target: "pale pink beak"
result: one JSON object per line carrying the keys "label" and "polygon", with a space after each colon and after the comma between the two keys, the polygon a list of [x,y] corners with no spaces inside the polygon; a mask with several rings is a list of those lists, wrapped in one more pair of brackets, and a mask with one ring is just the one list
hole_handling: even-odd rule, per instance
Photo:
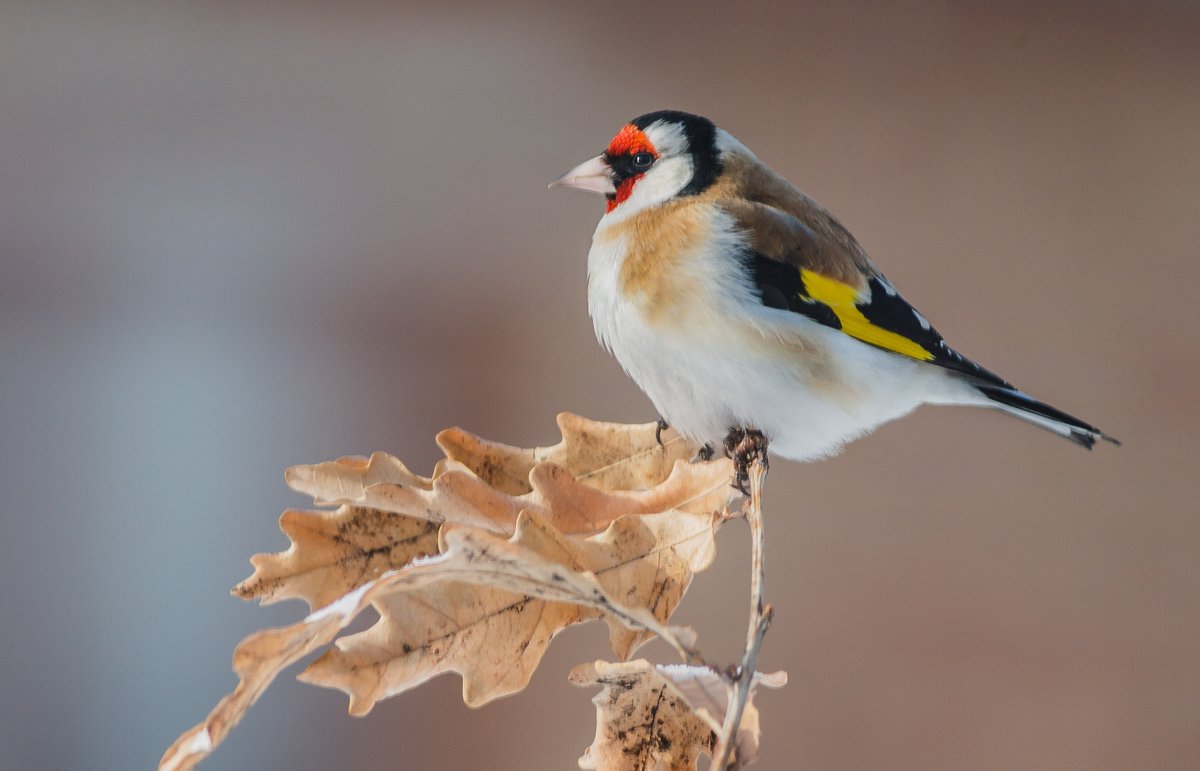
{"label": "pale pink beak", "polygon": [[606,195],[615,194],[616,189],[612,179],[612,173],[611,168],[602,154],[579,165],[549,184],[548,187],[566,187]]}

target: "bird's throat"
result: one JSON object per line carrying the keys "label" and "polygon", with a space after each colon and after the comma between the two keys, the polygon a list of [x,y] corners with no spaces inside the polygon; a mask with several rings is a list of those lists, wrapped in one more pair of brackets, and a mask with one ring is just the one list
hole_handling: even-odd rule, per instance
{"label": "bird's throat", "polygon": [[637,181],[644,175],[638,174],[634,176],[626,178],[617,184],[615,193],[607,198],[606,212],[612,212],[619,205],[629,198]]}

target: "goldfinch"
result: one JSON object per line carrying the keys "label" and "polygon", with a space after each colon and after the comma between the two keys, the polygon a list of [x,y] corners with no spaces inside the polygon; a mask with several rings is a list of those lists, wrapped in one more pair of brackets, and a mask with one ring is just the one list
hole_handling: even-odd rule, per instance
{"label": "goldfinch", "polygon": [[743,452],[747,438],[766,438],[773,453],[796,461],[832,455],[849,441],[926,403],[995,407],[1090,449],[1098,439],[1119,443],[1095,427],[1033,398],[949,347],[928,321],[901,297],[852,236],[829,212],[758,160],[743,144],[705,118],[677,111],[659,111],[640,116],[621,128],[605,150],[550,184],[603,194],[608,205],[594,233],[588,259],[588,304],[597,337],[653,402],[663,421],[704,448]]}

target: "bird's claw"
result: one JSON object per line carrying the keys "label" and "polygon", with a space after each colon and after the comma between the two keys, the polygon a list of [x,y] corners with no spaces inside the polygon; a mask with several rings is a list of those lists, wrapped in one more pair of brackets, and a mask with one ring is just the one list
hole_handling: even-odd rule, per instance
{"label": "bird's claw", "polygon": [[656,443],[660,446],[664,446],[661,436],[662,432],[670,427],[667,421],[660,416],[657,420],[655,434]]}
{"label": "bird's claw", "polygon": [[768,465],[767,449],[769,442],[766,436],[760,431],[753,429],[732,428],[724,440],[725,455],[734,461],[734,472],[732,486],[744,495],[751,495],[748,488],[749,478],[749,467],[756,461],[761,461],[765,469]]}

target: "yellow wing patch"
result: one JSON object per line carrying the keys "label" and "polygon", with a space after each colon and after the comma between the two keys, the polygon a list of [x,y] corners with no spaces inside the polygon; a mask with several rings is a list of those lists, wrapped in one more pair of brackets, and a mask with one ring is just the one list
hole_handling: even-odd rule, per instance
{"label": "yellow wing patch", "polygon": [[930,361],[934,359],[934,354],[908,338],[874,324],[863,315],[857,304],[860,300],[858,290],[848,285],[807,269],[801,269],[801,275],[807,294],[813,299],[829,307],[841,322],[841,331],[866,343],[921,361]]}

